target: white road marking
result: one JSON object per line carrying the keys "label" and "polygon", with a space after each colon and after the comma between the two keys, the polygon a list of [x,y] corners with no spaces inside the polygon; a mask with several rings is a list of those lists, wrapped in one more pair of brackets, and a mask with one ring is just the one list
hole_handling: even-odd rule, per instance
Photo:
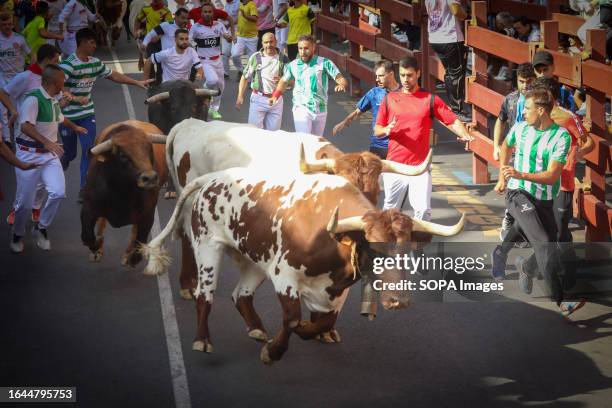
{"label": "white road marking", "polygon": [[[174,304],[171,285],[169,281],[168,273],[157,276],[158,287],[162,313],[163,323],[168,351],[175,404],[176,408],[191,408],[191,403],[186,370],[183,357],[180,337]],[[136,118],[133,102],[127,85],[121,85],[127,108],[129,119],[135,120]],[[151,235],[155,236],[161,233],[158,209],[156,208]],[[123,73],[120,61],[115,51],[111,49],[111,53],[113,60],[114,68],[118,73]]]}

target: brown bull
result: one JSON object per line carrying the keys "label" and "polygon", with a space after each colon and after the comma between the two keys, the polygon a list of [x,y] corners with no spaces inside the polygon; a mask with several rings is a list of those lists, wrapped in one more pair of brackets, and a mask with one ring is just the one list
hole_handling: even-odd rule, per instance
{"label": "brown bull", "polygon": [[81,211],[82,241],[91,251],[90,259],[97,262],[103,254],[103,233],[107,221],[115,228],[132,224],[132,231],[129,245],[122,259],[122,264],[133,267],[143,258],[136,250],[137,245],[146,242],[152,226],[160,187],[167,179],[167,170],[165,156],[165,138],[157,127],[149,123],[137,121],[127,121],[111,125],[103,130],[97,138],[91,152],[95,157],[91,162],[84,191],[84,199]]}
{"label": "brown bull", "polygon": [[103,45],[108,45],[109,41],[111,46],[114,46],[120,36],[122,28],[122,20],[126,10],[127,4],[126,0],[96,0],[96,11],[100,18],[96,24],[96,30],[98,34],[98,44]]}

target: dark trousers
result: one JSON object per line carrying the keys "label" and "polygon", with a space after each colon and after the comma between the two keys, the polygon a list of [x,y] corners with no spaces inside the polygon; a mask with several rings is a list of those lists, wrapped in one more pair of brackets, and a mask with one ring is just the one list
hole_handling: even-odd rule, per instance
{"label": "dark trousers", "polygon": [[258,37],[257,50],[261,50],[263,45],[262,42],[262,38],[264,34],[269,33],[275,34],[275,27],[267,29],[258,31]]}
{"label": "dark trousers", "polygon": [[511,230],[502,243],[502,252],[508,253],[520,232],[528,239],[534,249],[534,254],[527,259],[524,265],[526,272],[532,276],[536,275],[535,271],[539,270],[544,279],[552,300],[559,304],[563,299],[563,293],[561,283],[556,270],[559,264],[557,246],[555,242],[557,237],[557,229],[552,200],[538,200],[524,190],[509,190],[506,196],[506,208],[514,219],[514,223]]}
{"label": "dark trousers", "polygon": [[370,146],[369,151],[372,153],[376,154],[380,159],[385,160],[388,152],[388,150],[387,148],[383,148]]}
{"label": "dark trousers", "polygon": [[453,112],[457,113],[462,112],[463,105],[463,101],[465,97],[465,81],[467,57],[467,51],[463,42],[454,42],[456,43],[430,44],[432,48],[441,61],[445,69],[445,86],[449,104]]}
{"label": "dark trousers", "polygon": [[96,120],[94,114],[80,119],[72,120],[76,125],[86,128],[88,133],[84,134],[78,133],[60,124],[59,128],[64,150],[64,156],[60,159],[64,170],[67,170],[70,162],[76,158],[77,154],[77,139],[80,140],[81,148],[80,177],[80,188],[84,187],[86,180],[86,176],[90,161],[88,153],[93,146],[96,135]]}
{"label": "dark trousers", "polygon": [[291,61],[295,60],[298,54],[298,44],[287,44],[287,53],[289,61]]}
{"label": "dark trousers", "polygon": [[577,257],[573,245],[573,238],[569,228],[569,223],[573,214],[573,192],[564,191],[560,191],[558,195],[553,202],[553,208],[557,229],[557,239],[561,253],[560,257],[563,271],[563,288],[568,289],[574,286],[575,281]]}

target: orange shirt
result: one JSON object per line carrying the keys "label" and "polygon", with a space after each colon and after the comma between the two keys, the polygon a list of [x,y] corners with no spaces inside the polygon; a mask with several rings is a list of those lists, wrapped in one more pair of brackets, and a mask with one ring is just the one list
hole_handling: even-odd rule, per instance
{"label": "orange shirt", "polygon": [[576,159],[577,141],[585,137],[587,132],[578,116],[563,107],[556,106],[551,113],[551,119],[558,125],[568,130],[571,137],[571,144],[567,159],[561,175],[561,191],[574,191],[575,185],[574,181],[575,173]]}

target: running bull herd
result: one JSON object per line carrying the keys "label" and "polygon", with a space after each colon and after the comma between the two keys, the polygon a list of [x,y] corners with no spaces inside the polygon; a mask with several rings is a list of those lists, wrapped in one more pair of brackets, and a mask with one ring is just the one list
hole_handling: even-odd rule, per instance
{"label": "running bull herd", "polygon": [[[166,137],[151,115],[150,122],[128,121],[111,125],[101,133],[91,151],[94,158],[89,169],[81,213],[82,241],[90,250],[90,260],[99,262],[103,253],[103,231],[107,222],[114,227],[132,225],[131,240],[121,262],[133,268],[145,257],[144,275],[164,274],[171,260],[161,244],[171,234],[181,240],[180,294],[183,298],[196,300],[197,330],[192,349],[207,352],[213,351],[208,322],[224,253],[239,265],[241,275],[231,296],[247,327],[248,337],[266,342],[259,357],[266,365],[278,360],[286,353],[292,332],[304,339],[321,338],[335,343],[340,340],[334,325],[351,286],[361,278],[361,272],[372,271],[372,259],[377,253],[371,244],[379,242],[405,244],[430,241],[432,235],[453,236],[463,230],[464,216],[455,225],[446,226],[414,219],[397,210],[379,210],[376,206],[380,191],[379,178],[382,171],[415,176],[428,170],[432,154],[421,166],[409,166],[382,160],[370,152],[344,153],[324,138],[308,134],[265,130],[248,125],[219,121],[205,122],[205,112],[192,118],[193,110],[173,118],[174,125]],[[283,315],[280,331],[270,339],[252,303],[255,292],[265,278],[270,279],[281,304]],[[168,174],[180,194],[171,218],[161,233],[147,244],[161,185],[166,181]],[[405,291],[384,291],[379,296],[384,309],[400,309],[408,306],[410,299]],[[400,270],[388,270],[381,277],[383,281],[398,282],[404,277]],[[148,99],[150,105],[171,105],[170,93]],[[311,313],[310,320],[302,319],[301,312],[302,301]],[[393,256],[393,245],[389,245],[386,255]]]}

